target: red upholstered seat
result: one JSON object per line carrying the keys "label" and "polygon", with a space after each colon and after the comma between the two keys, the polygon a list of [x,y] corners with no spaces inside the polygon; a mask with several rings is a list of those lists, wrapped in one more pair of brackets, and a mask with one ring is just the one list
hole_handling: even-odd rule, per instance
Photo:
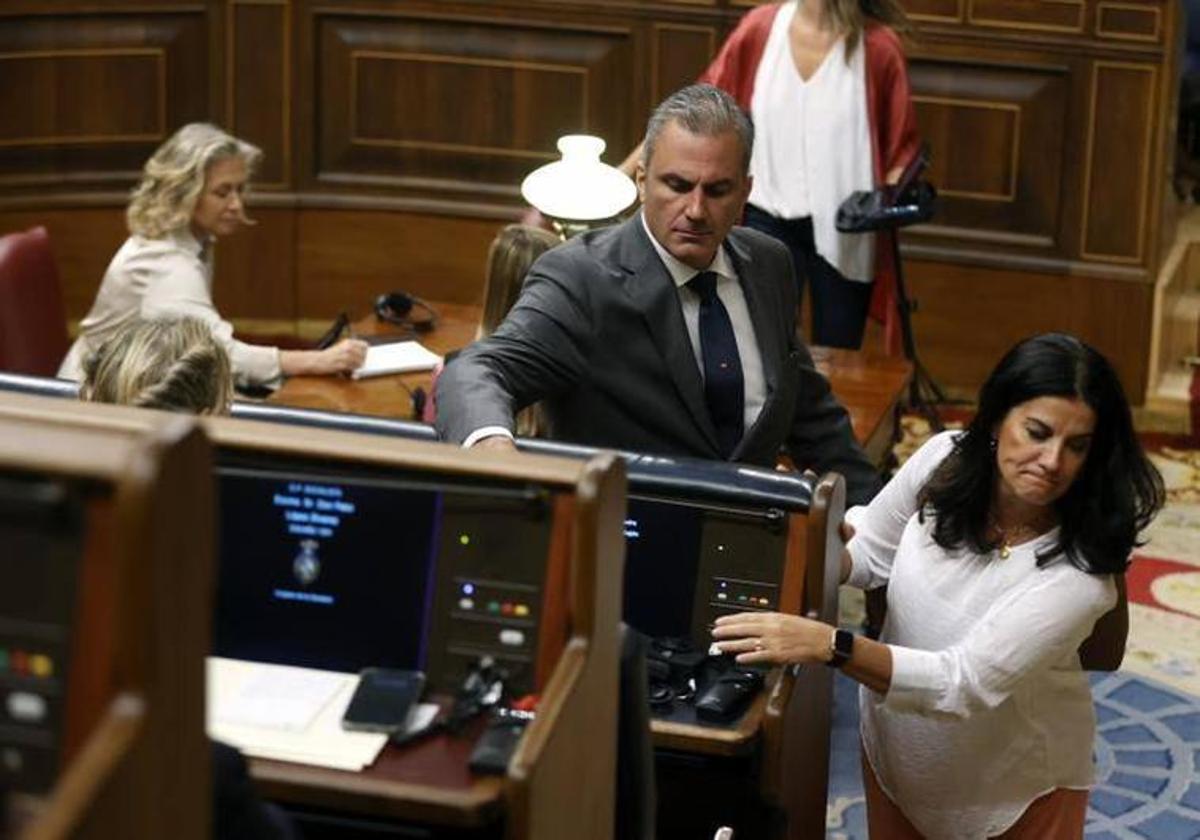
{"label": "red upholstered seat", "polygon": [[0,370],[35,375],[54,376],[68,348],[65,311],[57,271],[45,227],[36,227],[29,230],[0,237]]}

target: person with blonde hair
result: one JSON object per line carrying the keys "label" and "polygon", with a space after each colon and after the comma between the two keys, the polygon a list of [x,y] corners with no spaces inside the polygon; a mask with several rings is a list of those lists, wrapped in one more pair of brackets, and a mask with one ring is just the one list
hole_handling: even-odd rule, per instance
{"label": "person with blonde hair", "polygon": [[545,229],[523,224],[510,224],[503,228],[493,241],[489,249],[485,281],[483,308],[477,339],[490,335],[503,320],[518,298],[526,275],[536,259],[542,254],[561,243],[559,237]]}
{"label": "person with blonde hair", "polygon": [[82,400],[202,414],[227,414],[232,400],[232,377],[229,357],[206,323],[196,318],[185,317],[180,319],[133,320],[121,328],[83,362],[84,379],[80,392]]}
{"label": "person with blonde hair", "polygon": [[[559,237],[546,229],[526,224],[511,224],[504,227],[493,240],[488,251],[481,319],[474,339],[479,340],[491,335],[507,315],[519,296],[527,273],[538,257],[561,243]],[[536,405],[522,410],[516,418],[516,433],[524,437],[537,436],[543,431],[544,424]],[[443,368],[439,365],[434,371],[429,394],[422,415],[424,422],[433,423],[436,418],[436,400],[434,396],[437,381]],[[446,362],[450,362],[456,353],[446,355]]]}
{"label": "person with blonde hair", "polygon": [[272,386],[285,375],[349,373],[365,360],[366,344],[350,338],[324,350],[287,350],[244,343],[234,338],[232,325],[219,316],[212,299],[212,247],[214,240],[253,223],[246,215],[243,201],[248,179],[261,157],[261,150],[207,123],[191,123],[180,128],[146,162],[140,182],[133,191],[126,215],[130,235],[109,264],[90,312],[80,323],[80,335],[60,367],[58,376],[79,381],[83,375],[83,359],[135,318],[153,319],[168,316],[192,316],[204,322],[230,355],[235,383],[244,386]]}

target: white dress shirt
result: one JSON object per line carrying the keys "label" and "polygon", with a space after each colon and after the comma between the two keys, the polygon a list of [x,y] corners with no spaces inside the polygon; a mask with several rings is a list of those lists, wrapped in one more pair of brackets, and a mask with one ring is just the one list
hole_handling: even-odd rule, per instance
{"label": "white dress shirt", "polygon": [[866,589],[888,583],[888,612],[881,639],[891,647],[893,672],[886,696],[860,687],[861,733],[865,754],[884,791],[929,840],[980,840],[1005,832],[1034,800],[1056,788],[1087,788],[1093,780],[1092,754],[1095,720],[1089,684],[1076,652],[1100,616],[1116,603],[1116,589],[1112,576],[1086,574],[1061,557],[1038,569],[1036,553],[1058,539],[1058,528],[1011,549],[1009,557],[981,556],[966,548],[947,552],[932,540],[933,513],[918,520],[916,497],[932,471],[952,452],[955,432],[937,434],[910,458],[868,507],[853,508],[846,517],[857,530],[849,545],[853,566],[848,583]]}
{"label": "white dress shirt", "polygon": [[837,38],[819,66],[806,81],[799,75],[791,50],[788,29],[796,11],[796,3],[784,3],[775,16],[756,72],[750,110],[756,128],[751,166],[754,182],[749,202],[780,219],[812,218],[816,251],[848,279],[867,282],[874,278],[874,234],[839,234],[835,225],[837,208],[853,191],[873,189],[871,130],[867,107],[865,48],[861,38],[847,63],[844,38]]}
{"label": "white dress shirt", "polygon": [[[718,275],[716,293],[729,314],[742,367],[744,392],[744,430],[749,430],[757,418],[765,402],[766,388],[760,352],[744,294],[736,273],[724,247],[720,247],[708,269]],[[700,296],[686,285],[699,271],[681,262],[659,244],[646,224],[644,214],[640,214],[642,225],[651,243],[676,285],[685,324],[700,374],[703,379],[703,358],[699,335],[699,318]],[[464,439],[463,446],[469,447],[483,438],[500,435],[512,437],[511,430],[500,426],[489,426],[475,430]]]}
{"label": "white dress shirt", "polygon": [[246,344],[234,339],[232,325],[221,318],[213,303],[211,248],[201,243],[186,227],[155,239],[134,235],[128,238],[109,264],[90,312],[80,323],[80,334],[61,365],[57,376],[78,381],[83,379],[83,359],[135,318],[152,319],[170,317],[191,316],[206,322],[229,353],[235,381],[239,384],[274,385],[281,378],[278,348]]}

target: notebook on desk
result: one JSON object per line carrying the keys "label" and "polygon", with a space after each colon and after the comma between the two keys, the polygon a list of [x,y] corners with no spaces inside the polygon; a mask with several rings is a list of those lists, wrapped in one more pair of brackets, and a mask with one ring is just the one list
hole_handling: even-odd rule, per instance
{"label": "notebook on desk", "polygon": [[366,358],[362,366],[353,372],[352,378],[359,379],[375,376],[400,373],[431,370],[441,361],[441,357],[426,348],[417,341],[399,341],[383,344],[373,345],[368,348]]}

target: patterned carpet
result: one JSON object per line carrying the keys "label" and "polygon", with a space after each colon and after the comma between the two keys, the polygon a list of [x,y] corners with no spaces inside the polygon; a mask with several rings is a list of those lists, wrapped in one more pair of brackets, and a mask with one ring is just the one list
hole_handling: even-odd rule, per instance
{"label": "patterned carpet", "polygon": [[[1121,672],[1093,675],[1093,690],[1099,727],[1094,750],[1097,772],[1086,828],[1086,840],[1195,840],[1200,837],[1200,442],[1146,435],[1145,441],[1168,486],[1168,505],[1144,535],[1148,543],[1139,549],[1128,577],[1131,626],[1126,658]],[[836,684],[827,840],[867,840],[858,747],[856,684],[839,674]],[[905,437],[896,449],[902,460],[929,434],[923,419],[905,418]],[[844,592],[842,619],[847,626],[861,625],[861,601]]]}

